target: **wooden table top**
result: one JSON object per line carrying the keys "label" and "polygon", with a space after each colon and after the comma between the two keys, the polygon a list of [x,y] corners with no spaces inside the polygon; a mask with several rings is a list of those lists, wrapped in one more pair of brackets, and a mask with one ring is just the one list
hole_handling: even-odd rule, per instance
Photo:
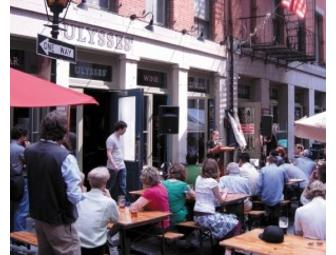
{"label": "wooden table top", "polygon": [[228,193],[225,199],[224,205],[238,202],[242,200],[244,200],[248,197],[250,197],[250,195],[241,193]]}
{"label": "wooden table top", "polygon": [[290,235],[285,235],[283,243],[276,244],[272,243],[268,243],[260,239],[258,236],[264,229],[257,228],[243,234],[221,241],[220,245],[227,247],[229,249],[236,249],[243,250],[248,252],[257,253],[261,255],[322,255],[326,254],[326,248],[325,241],[307,239],[300,236]]}
{"label": "wooden table top", "polygon": [[[250,195],[238,193],[228,193],[225,199],[225,203],[224,204],[230,203],[234,203],[244,199],[250,196]],[[139,196],[143,195],[144,189],[140,189],[142,190],[136,190],[128,192],[132,195]]]}
{"label": "wooden table top", "polygon": [[132,217],[130,211],[129,213],[129,208],[119,208],[119,211],[120,215],[118,223],[121,227],[126,228],[131,228],[135,227],[149,224],[153,223],[157,223],[163,220],[172,214],[170,212],[154,211],[141,211],[137,212],[137,216],[136,217]]}

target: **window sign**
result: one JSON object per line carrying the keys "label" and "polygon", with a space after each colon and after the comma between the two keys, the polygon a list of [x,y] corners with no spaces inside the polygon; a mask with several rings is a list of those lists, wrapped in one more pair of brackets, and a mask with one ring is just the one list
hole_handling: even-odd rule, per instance
{"label": "window sign", "polygon": [[165,73],[153,71],[138,69],[138,82],[137,80],[138,85],[154,87],[166,88],[166,77]]}
{"label": "window sign", "polygon": [[91,63],[81,62],[78,61],[76,64],[70,64],[70,76],[76,78],[77,78],[106,81],[108,82],[112,81],[112,70],[111,66]]}
{"label": "window sign", "polygon": [[192,76],[188,77],[188,90],[191,91],[204,93],[208,93],[209,89],[210,80],[208,78],[200,77],[199,77]]}

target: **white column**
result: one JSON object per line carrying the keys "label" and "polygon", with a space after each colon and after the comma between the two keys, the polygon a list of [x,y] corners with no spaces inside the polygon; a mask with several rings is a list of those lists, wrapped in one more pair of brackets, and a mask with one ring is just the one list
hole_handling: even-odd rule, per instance
{"label": "white column", "polygon": [[70,68],[70,64],[68,61],[58,60],[56,62],[56,83],[64,87],[69,87]]}
{"label": "white column", "polygon": [[120,89],[129,89],[136,88],[137,82],[137,70],[139,58],[131,56],[122,55],[119,59],[120,60],[119,71],[119,84],[118,84]]}
{"label": "white column", "polygon": [[172,155],[171,162],[185,162],[187,151],[187,125],[188,123],[187,118],[188,104],[187,106],[188,100],[188,68],[182,68],[177,65],[173,67],[172,74],[172,84],[171,89],[172,101],[172,105],[179,106],[179,133],[172,135]]}
{"label": "white column", "polygon": [[294,135],[294,122],[295,118],[294,114],[295,110],[295,86],[291,84],[288,84],[287,96],[288,100],[288,124],[288,154],[289,158],[292,158],[294,154],[294,140],[295,142]]}
{"label": "white column", "polygon": [[[309,116],[311,116],[315,114],[315,90],[313,89],[309,89],[308,102],[308,108],[309,106],[308,112]],[[311,147],[313,142],[313,140],[309,139],[309,147]]]}
{"label": "white column", "polygon": [[224,128],[224,124],[225,110],[227,109],[228,105],[228,93],[226,83],[226,79],[225,77],[218,74],[215,75],[214,84],[215,89],[214,93],[215,101],[216,121],[216,129],[220,132],[220,136],[224,138],[224,144],[226,144],[226,136]]}

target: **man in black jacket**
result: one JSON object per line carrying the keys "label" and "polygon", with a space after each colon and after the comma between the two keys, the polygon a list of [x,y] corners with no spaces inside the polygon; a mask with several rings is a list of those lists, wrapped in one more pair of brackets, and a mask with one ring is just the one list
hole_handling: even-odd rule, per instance
{"label": "man in black jacket", "polygon": [[47,114],[42,123],[41,140],[27,148],[24,153],[27,167],[30,210],[30,215],[35,221],[35,225],[39,246],[39,254],[44,255],[60,254],[65,255],[80,255],[80,245],[78,235],[73,223],[77,220],[77,214],[76,205],[83,197],[80,187],[80,171],[76,160],[65,147],[61,145],[67,130],[67,120],[65,114],[59,111],[54,111]]}

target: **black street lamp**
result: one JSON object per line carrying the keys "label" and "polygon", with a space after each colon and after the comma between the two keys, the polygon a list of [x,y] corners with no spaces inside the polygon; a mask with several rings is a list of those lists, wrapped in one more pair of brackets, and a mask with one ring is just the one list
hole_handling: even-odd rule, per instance
{"label": "black street lamp", "polygon": [[[51,25],[44,25],[51,28],[51,34],[52,38],[57,39],[58,37],[59,32],[60,28],[59,29],[59,24],[63,22],[67,13],[71,0],[45,0],[45,5],[47,17],[48,17],[48,21],[52,23]],[[56,82],[56,60],[52,58],[51,63],[51,76],[50,78],[51,82],[57,83]],[[47,5],[53,14],[52,18],[50,17],[48,12]],[[67,10],[66,11],[64,15],[61,19],[59,17],[61,13],[62,13],[65,8]]]}

